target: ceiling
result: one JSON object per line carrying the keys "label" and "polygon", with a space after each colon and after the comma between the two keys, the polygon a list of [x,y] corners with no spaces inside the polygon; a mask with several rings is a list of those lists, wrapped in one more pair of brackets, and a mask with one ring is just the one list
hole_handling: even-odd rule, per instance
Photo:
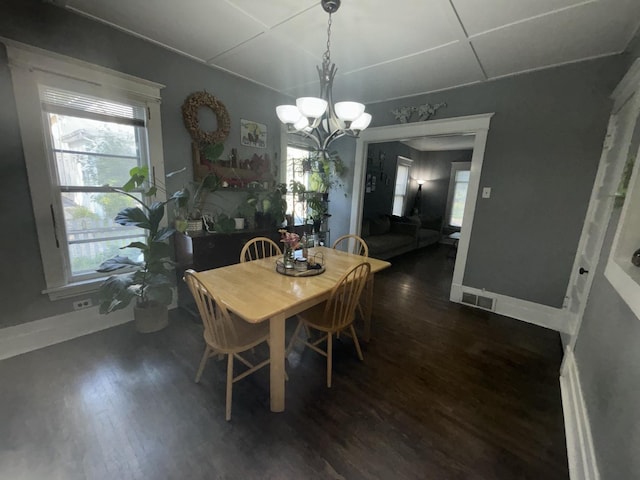
{"label": "ceiling", "polygon": [[[339,11],[332,16],[331,57],[338,69],[333,91],[335,101],[347,99],[370,103],[446,89],[548,67],[623,52],[640,24],[640,0],[343,0]],[[152,9],[149,0],[50,0],[75,12],[97,19],[196,59],[293,97],[319,94],[316,68],[326,47],[327,15],[316,0],[154,0]]]}

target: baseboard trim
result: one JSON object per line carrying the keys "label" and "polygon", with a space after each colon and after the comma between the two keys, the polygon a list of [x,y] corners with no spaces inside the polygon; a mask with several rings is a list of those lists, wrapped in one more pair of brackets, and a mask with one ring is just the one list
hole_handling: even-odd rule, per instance
{"label": "baseboard trim", "polygon": [[526,322],[554,330],[559,332],[571,334],[573,330],[565,310],[552,307],[483,290],[457,284],[452,284],[450,300],[457,303],[466,304],[461,302],[463,292],[465,292],[495,299],[494,308],[495,313]]}
{"label": "baseboard trim", "polygon": [[595,455],[589,420],[581,388],[578,368],[572,351],[568,348],[566,351],[560,378],[566,439],[570,478],[572,480],[599,480],[600,476]]}
{"label": "baseboard trim", "polygon": [[98,307],[94,307],[62,314],[6,328],[0,330],[0,360],[8,358],[72,339],[125,323],[133,319],[133,306],[106,315],[99,314]]}

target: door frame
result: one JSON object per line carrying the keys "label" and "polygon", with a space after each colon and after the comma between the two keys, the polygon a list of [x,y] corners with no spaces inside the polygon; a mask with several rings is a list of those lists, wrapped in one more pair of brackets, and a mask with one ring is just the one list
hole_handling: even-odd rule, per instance
{"label": "door frame", "polygon": [[[617,125],[615,120],[625,106],[630,108],[630,118],[639,118],[640,111],[640,59],[637,59],[630,68],[611,95],[613,104],[599,164],[592,192],[567,289],[565,307],[567,316],[573,330],[565,346],[565,353],[561,367],[561,375],[566,374],[566,361],[575,348],[592,285],[601,254],[607,228],[613,211],[615,194],[627,156],[621,154],[611,159],[611,150],[615,142],[622,139],[624,147],[628,147],[625,142],[630,142],[635,124],[627,125]],[[599,209],[602,211],[602,225],[600,225],[595,239],[590,239],[592,233],[589,223]],[[587,270],[582,296],[576,301],[572,296],[572,292],[583,275],[579,273],[581,267]],[[594,244],[594,254],[589,264],[584,264],[582,252],[586,250],[589,239]]]}
{"label": "door frame", "polygon": [[362,221],[362,210],[364,202],[366,167],[366,158],[369,144],[376,143],[397,141],[428,136],[436,136],[462,134],[475,134],[471,164],[471,169],[468,194],[464,212],[464,223],[459,241],[450,295],[450,300],[460,303],[462,295],[462,285],[471,235],[482,167],[490,123],[493,113],[484,114],[386,126],[376,127],[364,130],[357,139],[356,146],[353,187],[353,196],[350,220],[350,231],[360,234]]}

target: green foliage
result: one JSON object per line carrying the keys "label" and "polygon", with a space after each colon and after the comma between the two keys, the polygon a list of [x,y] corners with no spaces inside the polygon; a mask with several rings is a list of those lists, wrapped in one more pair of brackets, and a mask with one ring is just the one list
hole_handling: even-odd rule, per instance
{"label": "green foliage", "polygon": [[234,219],[230,218],[225,214],[221,214],[216,217],[214,228],[215,231],[221,233],[227,233],[231,232],[235,230],[235,223]]}
{"label": "green foliage", "polygon": [[[114,220],[120,225],[138,227],[146,230],[146,242],[133,242],[121,249],[133,248],[141,251],[143,261],[134,260],[126,256],[118,255],[102,263],[98,268],[99,272],[113,272],[124,269],[129,269],[127,273],[111,276],[101,285],[99,291],[100,313],[106,314],[126,307],[135,297],[139,306],[157,303],[167,305],[171,303],[172,296],[171,292],[173,264],[170,258],[169,246],[167,240],[175,230],[169,227],[159,227],[165,212],[165,205],[180,198],[174,195],[165,202],[155,202],[149,207],[129,192],[139,190],[144,186],[148,176],[148,167],[136,167],[130,170],[130,178],[122,188],[112,190],[134,199],[141,206],[137,207],[127,207],[118,212]],[[146,196],[153,196],[156,192],[155,187],[151,187],[142,193]]]}
{"label": "green foliage", "polygon": [[75,205],[66,209],[66,210],[70,215],[72,220],[89,219],[97,219],[101,218],[87,207],[82,205]]}

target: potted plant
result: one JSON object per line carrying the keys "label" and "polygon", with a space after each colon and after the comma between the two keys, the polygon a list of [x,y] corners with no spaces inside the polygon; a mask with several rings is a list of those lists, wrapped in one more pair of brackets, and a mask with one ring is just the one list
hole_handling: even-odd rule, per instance
{"label": "potted plant", "polygon": [[[136,329],[140,332],[145,333],[157,331],[168,325],[168,305],[172,302],[173,265],[167,240],[176,229],[169,227],[159,227],[164,216],[166,204],[179,198],[175,195],[163,202],[155,202],[148,206],[131,193],[144,185],[148,177],[148,167],[135,167],[130,172],[131,178],[124,186],[112,190],[128,196],[136,201],[140,206],[123,208],[115,217],[115,222],[124,226],[134,226],[145,230],[145,242],[137,241],[121,248],[139,250],[140,254],[137,259],[122,255],[118,255],[102,263],[98,268],[98,272],[113,272],[127,268],[125,273],[110,276],[99,287],[99,311],[103,314],[126,308],[135,297],[134,318]],[[142,194],[147,197],[155,195],[157,187],[151,187]]]}
{"label": "potted plant", "polygon": [[175,224],[177,230],[181,232],[202,230],[202,221],[204,205],[208,194],[219,189],[222,183],[219,177],[215,173],[210,173],[200,180],[200,182],[194,183],[193,194],[187,186],[174,194],[176,200]]}

